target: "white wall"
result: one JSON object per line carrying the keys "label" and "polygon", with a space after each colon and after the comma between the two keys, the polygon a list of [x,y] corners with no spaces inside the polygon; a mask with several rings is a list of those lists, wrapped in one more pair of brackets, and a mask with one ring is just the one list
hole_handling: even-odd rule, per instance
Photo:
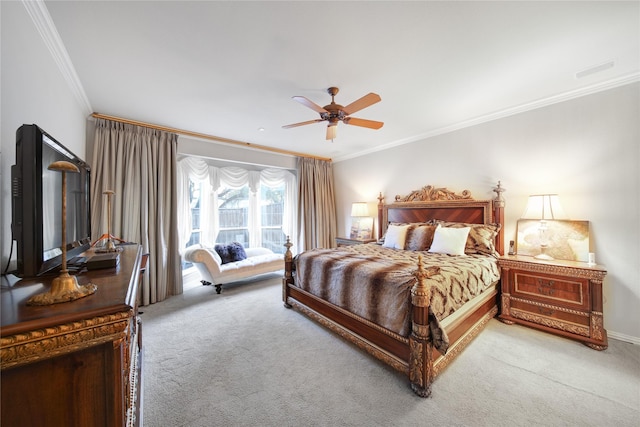
{"label": "white wall", "polygon": [[[1,139],[0,164],[0,173],[1,203],[0,212],[2,224],[0,242],[1,266],[3,272],[11,249],[11,217],[10,168],[15,162],[15,146],[16,130],[23,124],[37,124],[78,156],[85,159],[85,125],[86,115],[74,96],[50,54],[22,3],[1,1],[0,5],[1,33],[1,68],[0,135]],[[13,256],[15,260],[15,247]]]}
{"label": "white wall", "polygon": [[377,193],[382,192],[390,203],[396,194],[403,195],[429,184],[457,191],[468,189],[476,199],[493,198],[492,189],[499,179],[507,190],[505,241],[515,240],[516,221],[524,211],[528,194],[559,193],[565,211],[571,219],[591,221],[591,251],[596,252],[596,261],[606,266],[608,273],[604,283],[604,320],[610,336],[640,343],[640,84],[635,83],[453,132],[369,155],[339,162],[334,165],[334,175],[337,186],[339,233],[344,236],[350,221],[349,212],[351,202],[365,200],[375,209]]}

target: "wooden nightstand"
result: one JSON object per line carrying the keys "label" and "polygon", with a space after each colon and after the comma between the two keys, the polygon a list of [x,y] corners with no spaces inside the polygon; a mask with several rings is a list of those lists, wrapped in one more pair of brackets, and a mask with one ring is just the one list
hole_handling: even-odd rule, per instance
{"label": "wooden nightstand", "polygon": [[337,237],[336,240],[336,244],[338,247],[342,246],[346,246],[360,244],[375,242],[377,240],[373,239],[354,239],[342,237]]}
{"label": "wooden nightstand", "polygon": [[508,324],[516,323],[535,328],[579,341],[596,350],[605,350],[608,346],[607,333],[603,325],[603,307],[602,284],[607,272],[603,266],[589,264],[581,262],[559,260],[545,261],[531,257],[514,255],[501,257],[498,261],[501,271],[501,312],[499,319]]}

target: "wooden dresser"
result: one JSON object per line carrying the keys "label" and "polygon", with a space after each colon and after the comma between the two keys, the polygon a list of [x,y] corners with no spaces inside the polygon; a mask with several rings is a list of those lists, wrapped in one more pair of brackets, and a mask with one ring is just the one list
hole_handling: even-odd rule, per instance
{"label": "wooden dresser", "polygon": [[603,301],[602,284],[607,272],[602,266],[581,262],[557,260],[545,261],[526,256],[512,255],[501,257],[498,262],[501,269],[501,287],[502,291],[500,320],[509,324],[518,323],[579,341],[596,350],[604,350],[608,347],[607,333],[603,324]]}
{"label": "wooden dresser", "polygon": [[142,260],[141,248],[137,245],[125,245],[121,254],[118,267],[84,272],[77,276],[80,285],[91,282],[98,286],[94,294],[75,301],[45,306],[27,306],[26,302],[31,296],[46,291],[55,275],[45,278],[12,281],[7,277],[3,277],[1,293],[1,426],[126,426],[141,425],[141,391],[142,353],[140,324],[137,312],[138,284]]}

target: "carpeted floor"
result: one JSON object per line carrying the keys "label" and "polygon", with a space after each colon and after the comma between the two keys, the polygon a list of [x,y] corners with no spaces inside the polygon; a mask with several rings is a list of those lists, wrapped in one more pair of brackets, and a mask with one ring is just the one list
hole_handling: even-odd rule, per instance
{"label": "carpeted floor", "polygon": [[422,399],[412,393],[406,377],[384,365],[297,312],[282,307],[280,275],[272,275],[260,280],[228,285],[219,296],[211,286],[186,286],[184,294],[147,307],[142,307],[144,359],[144,423],[145,427],[204,426],[614,426],[640,426],[640,347],[611,339],[607,351],[599,352],[578,343],[516,325],[510,326],[494,320],[434,382],[432,399]]}

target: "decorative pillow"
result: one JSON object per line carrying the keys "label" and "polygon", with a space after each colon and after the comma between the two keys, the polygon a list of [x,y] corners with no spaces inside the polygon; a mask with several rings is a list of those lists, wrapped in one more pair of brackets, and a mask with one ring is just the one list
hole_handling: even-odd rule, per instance
{"label": "decorative pillow", "polygon": [[445,227],[438,225],[434,233],[433,241],[429,250],[432,253],[441,253],[453,255],[465,255],[465,247],[468,235],[469,235],[470,227],[457,228]]}
{"label": "decorative pillow", "polygon": [[[407,231],[407,236],[406,238],[408,241],[411,231],[412,230],[422,225],[427,225],[432,223],[430,222],[405,223],[395,222],[390,222],[388,225],[387,230],[388,232],[388,228],[392,226],[408,226]],[[386,231],[385,233],[377,242],[378,244],[383,245],[386,237]]]}
{"label": "decorative pillow", "polygon": [[408,228],[405,246],[405,250],[418,251],[426,251],[431,247],[436,227],[435,225],[416,225],[418,226]]}
{"label": "decorative pillow", "polygon": [[385,247],[400,249],[404,249],[407,232],[409,225],[389,225],[386,233],[383,245]]}
{"label": "decorative pillow", "polygon": [[214,248],[216,247],[207,247],[206,249],[210,252],[214,259],[218,264],[222,264],[222,260],[220,256],[218,251]]}
{"label": "decorative pillow", "polygon": [[243,246],[238,242],[233,242],[226,245],[216,244],[214,248],[222,260],[221,264],[239,261],[247,258],[247,256]]}
{"label": "decorative pillow", "polygon": [[467,223],[445,222],[439,222],[442,226],[450,228],[461,228],[470,227],[470,230],[465,249],[465,254],[480,254],[498,256],[499,255],[495,247],[495,239],[498,233],[501,228],[501,224],[475,224]]}

